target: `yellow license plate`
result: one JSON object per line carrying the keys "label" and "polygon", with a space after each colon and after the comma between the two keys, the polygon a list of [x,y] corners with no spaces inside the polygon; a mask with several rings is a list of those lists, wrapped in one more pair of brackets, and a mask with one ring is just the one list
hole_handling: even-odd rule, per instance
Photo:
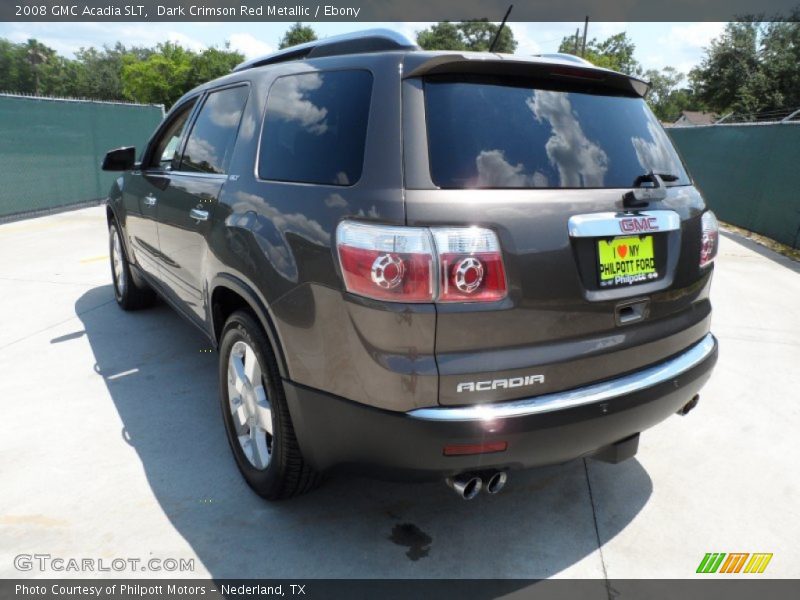
{"label": "yellow license plate", "polygon": [[598,241],[598,255],[600,283],[601,287],[628,285],[647,282],[658,278],[653,247],[653,236],[630,236]]}

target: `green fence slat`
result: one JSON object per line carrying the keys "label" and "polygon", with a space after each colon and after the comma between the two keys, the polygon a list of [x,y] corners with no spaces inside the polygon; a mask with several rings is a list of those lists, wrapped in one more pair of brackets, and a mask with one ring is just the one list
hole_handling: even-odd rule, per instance
{"label": "green fence slat", "polygon": [[719,125],[707,127],[673,127],[666,130],[682,155],[690,172],[709,205],[721,220],[758,233],[793,247],[800,245],[800,187],[796,182],[800,161],[800,124],[777,124]]}
{"label": "green fence slat", "polygon": [[0,217],[10,215],[89,201],[105,197],[115,174],[102,172],[99,167],[106,151],[112,148],[131,145],[141,149],[162,118],[162,108],[158,106],[135,105],[8,96],[0,96]]}

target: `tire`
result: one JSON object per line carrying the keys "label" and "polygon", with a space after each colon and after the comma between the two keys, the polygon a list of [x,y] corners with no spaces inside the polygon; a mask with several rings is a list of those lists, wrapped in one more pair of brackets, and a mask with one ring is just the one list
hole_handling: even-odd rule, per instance
{"label": "tire", "polygon": [[113,286],[115,298],[119,306],[126,311],[136,310],[152,305],[156,298],[155,293],[151,288],[138,284],[131,272],[130,265],[125,250],[120,229],[115,220],[109,226],[109,253]]}
{"label": "tire", "polygon": [[308,492],[318,484],[319,477],[303,458],[295,435],[275,357],[268,340],[260,326],[250,313],[238,310],[230,316],[225,325],[221,336],[219,358],[220,404],[226,432],[237,466],[250,487],[260,496],[269,500],[285,499]]}

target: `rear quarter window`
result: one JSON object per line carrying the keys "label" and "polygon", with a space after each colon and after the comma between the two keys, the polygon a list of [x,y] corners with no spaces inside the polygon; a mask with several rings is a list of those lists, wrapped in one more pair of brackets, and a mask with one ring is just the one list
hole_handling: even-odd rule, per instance
{"label": "rear quarter window", "polygon": [[259,179],[348,186],[356,183],[361,177],[372,88],[372,74],[364,70],[341,70],[343,71],[316,72],[285,76],[276,80],[269,91],[260,145],[258,164]]}
{"label": "rear quarter window", "polygon": [[668,185],[686,185],[690,182],[681,162],[663,128],[641,98],[542,89],[521,85],[507,85],[494,83],[426,81],[425,86],[425,102],[431,176],[435,185],[444,188],[622,188],[632,186],[637,177],[651,171],[667,175]]}

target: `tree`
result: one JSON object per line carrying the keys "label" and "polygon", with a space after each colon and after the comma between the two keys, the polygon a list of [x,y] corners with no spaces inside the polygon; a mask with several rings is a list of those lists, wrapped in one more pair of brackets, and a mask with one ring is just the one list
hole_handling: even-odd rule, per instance
{"label": "tree", "polygon": [[58,62],[56,52],[35,39],[30,39],[23,43],[15,44],[3,39],[0,45],[0,89],[15,92],[35,94],[50,94],[49,85],[54,69],[54,63]]}
{"label": "tree", "polygon": [[[497,33],[500,24],[490,23],[486,18],[478,21],[450,22],[446,21],[438,23],[417,33],[417,44],[425,50],[483,51],[488,51],[492,41]],[[516,49],[517,43],[510,28],[506,26],[503,29],[493,51],[501,53],[513,53]]]}
{"label": "tree", "polygon": [[138,61],[146,60],[155,50],[141,47],[127,47],[118,41],[114,46],[104,46],[101,50],[91,47],[78,50],[74,63],[78,66],[76,74],[75,86],[78,91],[64,95],[73,95],[103,100],[124,100],[124,95],[121,77],[121,73],[125,57],[130,56],[129,60]]}
{"label": "tree", "polygon": [[739,22],[728,23],[720,36],[712,42],[701,64],[689,74],[700,98],[716,111],[755,114],[761,112],[800,107],[800,18],[800,10],[796,10],[788,20],[764,22],[754,16]]}
{"label": "tree", "polygon": [[757,21],[729,22],[720,37],[712,41],[700,66],[694,69],[690,75],[699,97],[713,109],[721,112],[726,110],[749,111],[757,110],[761,102],[758,97],[765,91],[759,60],[759,40],[761,28]]}
{"label": "tree", "polygon": [[286,31],[279,43],[279,49],[283,49],[300,44],[314,41],[318,39],[316,32],[310,26],[306,26],[299,22],[297,22]]}
{"label": "tree", "polygon": [[48,48],[34,39],[29,39],[27,43],[27,58],[30,64],[34,79],[34,93],[39,95],[40,87],[40,79],[41,65],[47,62],[49,57],[52,55],[47,52]]}
{"label": "tree", "polygon": [[123,94],[127,99],[143,103],[159,103],[169,107],[184,93],[190,89],[188,81],[191,68],[191,53],[177,44],[166,42],[157,46],[157,51],[141,62],[131,55],[125,55],[121,72]]}
{"label": "tree", "polygon": [[767,108],[800,108],[800,9],[796,9],[790,20],[769,22],[765,26],[761,54],[764,76],[774,87],[771,95],[772,105]]}
{"label": "tree", "polygon": [[203,83],[217,78],[230,72],[233,68],[244,60],[244,55],[235,51],[231,51],[229,43],[226,44],[224,49],[213,48],[207,48],[201,53],[192,55],[190,60],[191,68],[185,91]]}
{"label": "tree", "polygon": [[[610,69],[631,75],[638,75],[642,73],[641,65],[634,58],[635,45],[627,36],[627,32],[621,32],[601,41],[594,38],[587,42],[583,57],[594,65]],[[580,46],[576,51],[576,38],[572,36],[567,36],[562,39],[558,52],[580,54]]]}
{"label": "tree", "polygon": [[466,42],[457,25],[451,22],[445,21],[438,23],[427,29],[417,32],[416,36],[417,44],[422,48],[426,50],[444,50],[463,51],[467,50]]}
{"label": "tree", "polygon": [[184,94],[196,86],[229,73],[232,68],[244,60],[243,54],[230,50],[227,43],[224,49],[208,48],[199,53],[194,52],[174,43],[168,42],[158,45],[154,50],[147,52],[128,52],[123,55],[120,75],[123,97],[136,102],[163,104],[168,108]]}
{"label": "tree", "polygon": [[647,96],[647,101],[654,113],[662,122],[675,122],[683,110],[700,108],[692,90],[686,86],[682,86],[686,81],[686,76],[672,67],[667,67],[660,71],[653,69],[646,71],[642,77],[650,82],[650,89]]}
{"label": "tree", "polygon": [[200,84],[229,73],[233,67],[244,60],[243,54],[230,50],[229,43],[223,48],[208,48],[200,52],[194,52],[174,43],[159,44],[155,48],[127,47],[118,42],[114,47],[92,48],[80,48],[73,59],[60,56],[52,49],[33,39],[20,45],[0,38],[0,90],[24,93],[38,93],[48,95],[77,97],[104,100],[130,100],[146,103],[162,103],[168,106],[185,93]]}

